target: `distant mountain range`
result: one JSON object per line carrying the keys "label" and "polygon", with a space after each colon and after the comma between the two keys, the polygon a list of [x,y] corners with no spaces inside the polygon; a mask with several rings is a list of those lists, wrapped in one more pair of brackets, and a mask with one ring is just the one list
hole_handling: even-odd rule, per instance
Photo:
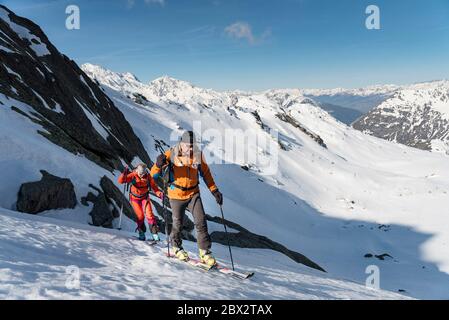
{"label": "distant mountain range", "polygon": [[150,100],[154,98],[163,99],[182,104],[187,102],[194,103],[198,102],[213,103],[228,101],[230,105],[239,99],[264,96],[265,100],[256,100],[262,105],[269,100],[271,104],[286,107],[298,101],[310,98],[308,102],[326,111],[336,119],[359,130],[377,137],[422,149],[440,152],[448,152],[449,127],[447,114],[449,113],[449,81],[435,81],[402,86],[391,85],[375,86],[357,89],[280,89],[257,92],[234,91],[222,92],[197,87],[190,83],[165,76],[157,79],[146,85],[142,83],[133,75],[129,73],[116,73],[91,64],[85,64],[81,68],[94,79],[115,89],[131,95],[139,93],[145,96]]}
{"label": "distant mountain range", "polygon": [[381,138],[425,150],[440,152],[449,154],[449,81],[433,81],[435,82],[422,83],[399,88],[386,100],[353,123],[354,128]]}

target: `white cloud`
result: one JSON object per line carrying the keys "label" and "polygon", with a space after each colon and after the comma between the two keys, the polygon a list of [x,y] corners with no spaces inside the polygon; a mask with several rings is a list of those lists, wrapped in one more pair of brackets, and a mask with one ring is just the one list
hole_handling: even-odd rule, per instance
{"label": "white cloud", "polygon": [[255,42],[255,38],[253,34],[251,26],[246,22],[236,22],[226,27],[224,31],[229,37],[237,39],[246,39],[250,44],[254,44]]}

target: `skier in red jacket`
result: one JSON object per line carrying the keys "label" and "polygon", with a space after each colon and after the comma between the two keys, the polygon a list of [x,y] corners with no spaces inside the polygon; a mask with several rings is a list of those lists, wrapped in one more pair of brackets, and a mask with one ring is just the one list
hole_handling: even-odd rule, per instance
{"label": "skier in red jacket", "polygon": [[130,172],[125,167],[125,171],[119,176],[118,181],[121,184],[127,183],[131,184],[130,195],[130,201],[137,218],[137,230],[139,233],[139,240],[145,241],[146,239],[145,235],[146,229],[145,223],[144,221],[146,216],[154,241],[159,241],[159,237],[158,234],[159,230],[156,219],[153,213],[150,198],[150,188],[159,198],[163,199],[163,194],[157,186],[154,180],[149,173],[146,165],[142,163],[138,165],[134,171]]}

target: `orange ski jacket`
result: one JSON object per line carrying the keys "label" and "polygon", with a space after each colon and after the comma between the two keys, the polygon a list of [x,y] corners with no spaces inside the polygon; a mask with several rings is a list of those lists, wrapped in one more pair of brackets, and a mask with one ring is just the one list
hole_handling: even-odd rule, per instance
{"label": "orange ski jacket", "polygon": [[[184,200],[189,199],[195,194],[199,192],[199,176],[201,175],[208,188],[212,193],[218,189],[215,183],[209,167],[202,153],[201,153],[201,159],[197,160],[192,157],[187,157],[171,153],[176,153],[176,151],[170,149],[165,152],[165,155],[167,160],[164,167],[169,166],[170,170],[169,174],[168,199]],[[162,173],[162,169],[158,167],[154,164],[151,169],[150,173],[153,178],[156,179],[160,177]]]}

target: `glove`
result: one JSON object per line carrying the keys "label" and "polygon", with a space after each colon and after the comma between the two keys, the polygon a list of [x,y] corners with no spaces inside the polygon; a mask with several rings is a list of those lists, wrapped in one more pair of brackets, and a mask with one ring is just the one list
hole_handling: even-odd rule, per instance
{"label": "glove", "polygon": [[216,190],[212,193],[216,200],[217,204],[221,205],[219,206],[223,205],[223,197],[222,193],[218,190]]}
{"label": "glove", "polygon": [[161,154],[157,157],[156,166],[161,169],[162,169],[162,168],[165,164],[167,159],[165,155],[166,154]]}

